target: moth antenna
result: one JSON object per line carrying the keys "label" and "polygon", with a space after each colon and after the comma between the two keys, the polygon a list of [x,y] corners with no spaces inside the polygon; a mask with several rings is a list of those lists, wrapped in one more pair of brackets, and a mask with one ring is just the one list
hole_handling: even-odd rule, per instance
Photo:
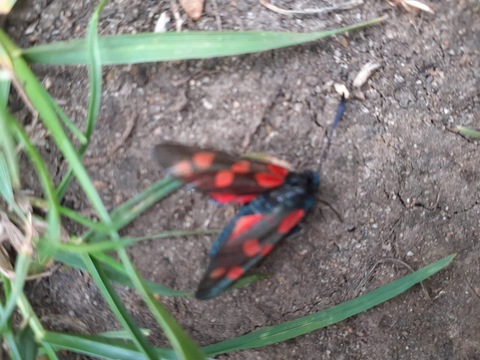
{"label": "moth antenna", "polygon": [[327,136],[327,142],[322,154],[319,165],[317,171],[317,172],[320,176],[321,168],[321,167],[325,160],[328,154],[328,152],[331,146],[333,136],[338,125],[345,111],[346,99],[345,95],[342,95],[341,101],[340,102],[337,108],[337,112],[333,123],[329,132]]}

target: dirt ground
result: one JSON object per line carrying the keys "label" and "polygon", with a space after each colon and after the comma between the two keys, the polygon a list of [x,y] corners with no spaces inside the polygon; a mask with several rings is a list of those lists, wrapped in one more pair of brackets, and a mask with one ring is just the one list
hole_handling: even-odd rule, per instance
{"label": "dirt ground", "polygon": [[[416,269],[455,252],[459,254],[452,265],[424,283],[432,298],[428,300],[419,286],[384,304],[344,322],[277,345],[217,357],[227,359],[480,359],[480,198],[480,183],[478,142],[466,139],[451,130],[458,124],[480,129],[480,36],[480,3],[476,0],[443,0],[432,3],[436,14],[415,14],[376,0],[344,12],[320,16],[281,16],[250,0],[207,2],[204,16],[196,23],[186,20],[184,30],[218,30],[218,19],[223,29],[309,32],[338,27],[386,14],[391,18],[381,25],[341,37],[276,51],[220,59],[109,67],[104,68],[103,103],[87,166],[106,204],[112,207],[131,197],[159,178],[160,171],[150,155],[154,145],[168,139],[235,152],[264,152],[289,161],[299,170],[317,167],[325,134],[334,116],[339,97],[330,86],[334,82],[349,85],[366,62],[380,62],[381,67],[349,104],[322,172],[321,194],[345,219],[341,223],[329,209],[318,205],[300,236],[286,241],[255,270],[273,276],[246,288],[230,292],[210,301],[180,298],[163,299],[165,304],[190,335],[203,346],[327,308],[373,289],[409,272],[403,267],[388,260],[377,267],[371,280],[358,287],[378,260],[400,259]],[[61,269],[49,278],[29,286],[32,301],[49,329],[96,332],[118,328],[91,279],[77,270]],[[18,44],[24,46],[82,37],[96,1],[27,0],[6,20],[6,29]],[[194,290],[207,264],[207,254],[214,237],[154,241],[137,245],[129,251],[143,276],[179,290]],[[234,207],[218,207],[201,194],[181,190],[135,221],[122,234],[143,235],[167,229],[221,228],[235,212]],[[170,1],[112,1],[101,16],[101,34],[152,31],[161,12],[172,10]],[[34,67],[35,71],[73,119],[80,124],[86,112],[88,79],[84,67]],[[141,325],[155,329],[153,319],[137,296],[126,287],[117,288]],[[65,163],[48,144],[43,150],[54,174],[65,170]],[[295,9],[327,6],[325,2],[287,0],[275,5]],[[71,191],[67,202],[76,209],[89,209],[80,192]],[[155,343],[166,344],[158,329],[154,331]],[[39,188],[25,175],[25,188]]]}

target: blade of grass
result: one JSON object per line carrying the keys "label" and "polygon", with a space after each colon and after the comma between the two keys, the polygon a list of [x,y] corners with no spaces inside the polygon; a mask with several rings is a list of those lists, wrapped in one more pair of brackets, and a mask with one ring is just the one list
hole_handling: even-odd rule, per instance
{"label": "blade of grass", "polygon": [[167,197],[174,191],[180,188],[183,184],[181,181],[167,177],[168,178],[163,178],[153,184],[142,192],[118,207],[112,212],[112,221],[116,229],[120,229],[127,225],[141,214],[159,201]]}
{"label": "blade of grass", "polygon": [[[28,65],[20,55],[20,51],[16,47],[0,28],[0,44],[3,50],[7,53],[12,64],[15,75],[18,79],[18,83],[23,85],[23,90],[32,104],[38,111],[39,115],[45,126],[49,131],[54,141],[66,159],[72,167],[79,183],[94,208],[97,212],[100,218],[107,226],[111,226],[111,219],[105,207],[91,181],[79,157],[60,124],[56,113],[45,98],[41,89],[41,85],[31,71]],[[132,271],[133,267],[124,249],[119,249],[119,255],[135,287],[139,281],[138,273]],[[146,341],[140,333],[134,335],[138,346],[146,354],[151,357],[150,349]],[[104,291],[103,295],[107,297],[111,295],[105,289],[106,285],[102,283],[96,284]],[[97,265],[90,261],[87,268],[91,271],[95,269]],[[122,324],[127,326],[130,325],[126,319],[119,318]],[[118,239],[118,235],[114,230],[110,234],[113,239]],[[85,261],[91,260],[88,256],[85,256],[81,259]],[[116,310],[116,315],[123,316],[122,312]],[[97,276],[96,281],[103,281],[103,278]]]}
{"label": "blade of grass", "polygon": [[[96,253],[95,258],[101,262],[105,269],[107,275],[114,281],[120,283],[124,283],[134,288],[135,286],[128,275],[128,273],[122,265],[110,257],[103,253]],[[150,292],[155,293],[159,295],[170,296],[189,296],[192,294],[189,292],[179,291],[173,290],[162,285],[147,281],[144,280],[144,285],[148,288]]]}
{"label": "blade of grass", "polygon": [[60,242],[60,216],[58,208],[58,202],[55,193],[53,183],[46,166],[36,148],[32,144],[26,133],[24,131],[13,118],[0,107],[0,115],[7,123],[10,129],[14,131],[19,141],[23,146],[35,169],[48,202],[48,207],[47,220],[48,224],[47,231],[45,236],[52,242]]}
{"label": "blade of grass", "polygon": [[[97,335],[76,335],[51,332],[47,332],[45,336],[45,341],[58,350],[64,349],[94,357],[103,359],[136,360],[148,359],[136,350],[134,346],[130,343],[125,341],[110,338]],[[176,360],[179,359],[172,350],[164,349],[156,349],[156,358]]]}
{"label": "blade of grass", "polygon": [[36,314],[32,308],[29,302],[24,293],[22,293],[19,299],[18,303],[18,307],[24,319],[28,320],[28,323],[31,329],[34,334],[36,339],[40,344],[45,354],[52,360],[58,360],[55,352],[53,348],[50,344],[43,342],[43,338],[45,334],[43,327]]}
{"label": "blade of grass", "polygon": [[[143,191],[122,204],[112,211],[112,228],[118,230],[122,228],[138,217],[142,213],[162,199],[165,198],[184,184],[176,179],[168,178],[163,178],[153,184]],[[83,239],[91,241],[96,241],[103,237],[108,232],[109,228],[104,231],[98,228],[93,231],[89,231],[81,236]]]}
{"label": "blade of grass", "polygon": [[[3,50],[7,53],[13,67],[14,73],[31,103],[37,110],[45,126],[49,131],[53,139],[66,159],[73,168],[78,181],[91,203],[98,213],[103,222],[108,226],[111,224],[111,219],[99,196],[89,178],[88,174],[82,164],[79,157],[60,124],[56,113],[49,102],[45,97],[41,85],[31,71],[29,67],[20,55],[18,50],[2,30],[0,30],[0,44]],[[131,338],[137,341],[137,345],[142,352],[150,357],[154,355],[150,350],[148,344],[141,334],[136,334]],[[126,324],[130,325],[127,320],[122,318],[122,312],[116,311],[116,315],[120,316],[119,320],[122,324]],[[98,286],[104,291],[103,295],[108,297],[108,293],[101,282]],[[89,270],[91,271],[96,267],[89,262]],[[112,231],[112,238],[119,235]],[[55,190],[52,195],[55,197]]]}
{"label": "blade of grass", "polygon": [[[171,290],[153,283],[145,281],[138,276],[134,277],[130,276],[126,277],[118,276],[123,273],[127,274],[131,271],[137,272],[132,266],[125,269],[125,262],[122,266],[109,257],[102,253],[96,253],[92,255],[98,260],[103,261],[97,264],[99,268],[109,263],[110,269],[116,272],[115,276],[110,275],[109,277],[117,282],[128,281],[137,289],[141,288],[141,294],[143,299],[147,298],[146,302],[150,309],[154,309],[154,315],[167,335],[180,359],[204,359],[203,355],[196,347],[192,340],[187,336],[170,315],[156,300],[150,292],[153,285],[159,290],[163,293],[167,293],[167,295],[175,295],[180,296],[191,295],[191,293],[179,292]],[[106,272],[104,276],[108,276]],[[154,291],[158,293],[159,291]]]}
{"label": "blade of grass", "polygon": [[14,212],[20,219],[26,220],[25,215],[21,209],[15,201],[14,194],[13,186],[10,172],[6,157],[4,152],[0,148],[0,196],[6,203]]}
{"label": "blade of grass", "polygon": [[[12,183],[12,187],[16,189],[20,188],[20,179],[18,166],[18,162],[17,158],[15,154],[15,144],[11,132],[7,130],[6,120],[0,119],[0,151],[4,150],[3,151],[8,169],[9,176]],[[9,97],[11,83],[10,79],[0,78],[0,106],[7,112],[8,97]],[[5,72],[9,74],[9,72]]]}
{"label": "blade of grass", "polygon": [[[82,225],[93,231],[97,231],[102,233],[106,233],[110,230],[103,223],[97,222],[79,214],[74,210],[61,206],[59,206],[59,214],[70,219],[81,225]],[[41,209],[45,211],[47,210],[47,204],[44,199],[30,197],[30,202],[33,207]]]}
{"label": "blade of grass", "polygon": [[[117,252],[136,289],[149,308],[157,322],[161,326],[179,358],[187,360],[198,360],[205,357],[190,337],[185,333],[174,319],[159,302],[157,302],[146,286],[145,282],[140,276],[130,260],[126,252],[125,248],[119,248]],[[87,41],[88,46],[87,51],[89,55],[89,68],[98,72],[100,79],[94,78],[95,81],[101,80],[101,62],[100,49],[98,43],[97,25],[99,16],[106,2],[102,0],[97,7],[90,22]],[[112,290],[105,275],[96,260],[82,255],[84,261],[91,270],[97,269],[99,276],[97,278],[105,289],[109,290],[108,294],[112,300],[116,303],[117,308],[122,310],[121,303],[116,295]],[[135,330],[135,336],[140,340],[145,339],[137,327],[133,328],[133,322],[130,329]],[[120,241],[117,231],[111,231],[112,240],[116,242]],[[143,345],[147,355],[151,356],[151,348],[145,346],[148,344],[141,344],[137,343],[137,345]],[[103,220],[107,225],[111,225],[111,219],[107,213]],[[102,95],[92,93],[91,98]],[[92,84],[92,91],[98,89]],[[128,321],[130,317],[124,317]]]}
{"label": "blade of grass", "polygon": [[480,131],[478,131],[461,126],[457,126],[457,131],[461,134],[465,136],[473,137],[476,138],[480,138]]}
{"label": "blade of grass", "polygon": [[[112,212],[112,226],[107,226],[103,223],[94,221],[80,215],[75,211],[65,207],[59,206],[59,210],[60,214],[88,228],[88,232],[80,237],[86,240],[96,241],[108,234],[112,229],[119,230],[128,224],[153,205],[170,194],[182,185],[180,181],[170,178],[163,178],[158,181],[116,208]],[[47,204],[43,199],[35,198],[30,198],[31,204],[35,207],[45,210],[47,209]]]}
{"label": "blade of grass", "polygon": [[[296,45],[317,40],[374,25],[384,21],[387,17],[381,17],[342,28],[320,32],[308,33],[262,32],[187,32],[147,33],[128,35],[117,35],[99,37],[102,65],[143,63],[144,62],[209,58],[213,57],[230,56],[269,50]],[[56,64],[88,64],[86,49],[87,45],[85,40],[75,40],[67,42],[59,42],[47,45],[42,45],[22,50],[22,54],[29,63]]]}
{"label": "blade of grass", "polygon": [[36,355],[38,351],[38,347],[33,336],[33,333],[29,327],[24,327],[18,332],[17,337],[18,342],[22,353],[18,359],[25,360],[36,360]]}
{"label": "blade of grass", "polygon": [[93,243],[83,243],[79,244],[71,243],[61,243],[57,245],[57,249],[63,251],[74,253],[96,253],[118,249],[121,247],[126,247],[141,241],[155,240],[179,237],[196,236],[215,233],[219,231],[205,230],[171,230],[167,231],[163,231],[155,234],[139,237],[122,237],[119,242],[105,241]]}
{"label": "blade of grass", "polygon": [[[453,260],[453,256],[448,256],[413,273],[390,283],[357,298],[328,309],[288,322],[278,325],[264,328],[250,334],[242,336],[203,348],[208,355],[213,356],[217,354],[256,347],[266,346],[314,331],[322,327],[338,322],[390,299],[400,294],[444,268]],[[66,349],[92,356],[102,357],[108,359],[120,359],[124,360],[139,359],[144,359],[141,354],[136,351],[131,343],[97,335],[75,335],[47,332],[45,339],[48,343],[58,349]],[[171,350],[155,348],[158,355],[165,359],[177,359]]]}
{"label": "blade of grass", "polygon": [[[89,255],[85,254],[81,257],[90,274],[98,286],[109,306],[123,326],[129,333],[131,338],[141,352],[149,358],[153,358],[155,355],[151,346],[131,317],[127,312],[123,304],[116,293],[113,289],[103,270],[98,264],[96,260]],[[87,33],[87,50],[89,70],[90,90],[90,95],[89,106],[94,105],[99,99],[98,89],[101,88],[101,60],[99,54],[97,29],[99,16],[107,1],[101,0],[91,17]],[[111,226],[111,218],[100,199],[98,199],[101,206],[99,214],[107,226]],[[113,230],[109,232],[114,241],[119,241],[119,236],[117,232]],[[118,251],[121,258],[125,249],[121,248]],[[125,254],[123,261],[125,263],[130,263],[128,258]],[[89,114],[92,115],[92,107],[89,107]],[[90,179],[88,179],[88,186],[92,185]],[[74,164],[71,164],[71,168],[75,170]],[[98,196],[95,189],[95,195]]]}
{"label": "blade of grass", "polygon": [[43,95],[47,101],[49,101],[50,105],[54,110],[68,130],[79,140],[80,144],[84,144],[87,142],[87,138],[84,135],[75,125],[68,117],[63,111],[61,107],[57,104],[48,92],[42,86],[41,88]]}
{"label": "blade of grass", "polygon": [[325,310],[277,325],[264,328],[249,334],[208,346],[203,348],[207,355],[212,356],[233,351],[266,346],[297,337],[341,321],[382,303],[404,292],[413,286],[423,281],[436,273],[451,263],[455,255],[450,255],[421,269],[361,296]]}
{"label": "blade of grass", "polygon": [[8,54],[12,64],[15,76],[17,77],[18,83],[23,85],[23,90],[32,104],[36,109],[43,123],[50,133],[55,143],[67,161],[73,168],[76,176],[79,183],[93,207],[98,213],[101,220],[110,226],[111,220],[107,211],[91,181],[88,174],[81,161],[73,145],[69,140],[62,127],[55,111],[43,94],[42,86],[31,71],[29,66],[20,55],[19,49],[15,46],[1,28],[0,31],[0,45]]}
{"label": "blade of grass", "polygon": [[[18,347],[17,341],[13,332],[13,327],[12,323],[11,318],[7,321],[7,325],[3,328],[0,328],[0,332],[1,336],[4,339],[8,349],[10,357],[13,359],[21,359],[20,351]],[[3,299],[0,299],[0,318],[7,317],[5,309],[3,306],[2,300],[5,299],[8,303],[8,299],[11,297],[12,285],[10,279],[0,273],[0,280],[3,286]]]}
{"label": "blade of grass", "polygon": [[11,359],[19,360],[23,360],[22,358],[21,351],[18,345],[14,334],[11,328],[12,327],[7,328],[3,334],[2,334],[7,345]]}
{"label": "blade of grass", "polygon": [[[100,14],[107,2],[102,0],[92,16],[89,26],[87,36],[87,48],[89,77],[90,91],[84,136],[86,140],[85,143],[81,144],[77,154],[82,158],[90,143],[91,137],[97,121],[101,102],[102,82],[102,63],[97,33],[98,19]],[[60,199],[63,197],[73,177],[73,168],[70,166],[58,187],[57,194]]]}
{"label": "blade of grass", "polygon": [[121,301],[109,283],[109,281],[102,268],[97,262],[96,260],[85,254],[84,253],[81,257],[90,274],[96,283],[102,293],[103,296],[110,308],[124,328],[129,332],[130,338],[135,344],[138,349],[148,358],[155,358],[155,354],[151,346],[141,332],[131,317],[126,311]]}
{"label": "blade of grass", "polygon": [[6,327],[7,323],[15,308],[23,291],[23,289],[28,273],[29,266],[31,261],[32,249],[27,245],[22,248],[16,261],[15,272],[15,277],[12,283],[11,287],[11,291],[5,305],[4,310],[1,315],[0,320],[0,332],[3,332],[4,328]]}
{"label": "blade of grass", "polygon": [[[133,284],[128,274],[122,264],[105,254],[99,253],[95,254],[95,256],[101,263],[101,265],[107,277],[113,282],[127,286],[131,288],[134,288]],[[56,260],[69,266],[77,268],[86,271],[87,269],[79,254],[74,254],[70,252],[58,251],[54,257]],[[191,296],[192,292],[177,291],[160,284],[155,283],[147,280],[145,283],[150,292],[164,296],[176,296],[180,297],[187,296]]]}

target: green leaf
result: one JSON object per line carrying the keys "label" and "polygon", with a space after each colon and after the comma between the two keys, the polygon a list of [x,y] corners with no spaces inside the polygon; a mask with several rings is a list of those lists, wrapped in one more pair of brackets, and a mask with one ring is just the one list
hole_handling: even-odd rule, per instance
{"label": "green leaf", "polygon": [[[322,39],[326,37],[338,35],[349,31],[358,30],[382,22],[387,17],[381,17],[342,28],[320,32],[308,33],[262,32],[236,32],[232,31],[218,32],[179,32],[157,33],[145,33],[129,35],[115,35],[100,37],[98,45],[100,50],[103,65],[143,63],[144,62],[182,60],[230,56],[269,50],[301,44]],[[28,62],[48,64],[88,64],[86,40],[74,40],[67,42],[59,42],[47,45],[42,45],[22,50],[22,54]]]}
{"label": "green leaf", "polygon": [[36,355],[38,351],[38,346],[34,338],[32,330],[28,327],[24,327],[17,333],[17,341],[19,345],[20,355],[22,360],[36,360]]}
{"label": "green leaf", "polygon": [[413,273],[392,282],[366,294],[319,312],[277,325],[264,328],[248,334],[203,348],[207,355],[212,356],[233,351],[266,346],[291,339],[339,322],[382,303],[404,292],[410,288],[433,275],[451,263],[455,255],[450,255]]}

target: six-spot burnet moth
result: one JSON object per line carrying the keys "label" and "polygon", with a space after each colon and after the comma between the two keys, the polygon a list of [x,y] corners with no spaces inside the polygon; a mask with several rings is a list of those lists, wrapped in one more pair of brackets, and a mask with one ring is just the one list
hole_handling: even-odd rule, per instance
{"label": "six-spot burnet moth", "polygon": [[326,156],[331,143],[332,135],[342,116],[345,108],[345,98],[342,97],[335,119],[327,138],[327,142],[317,171],[293,172],[280,165],[260,160],[233,156],[223,152],[172,143],[158,144],[154,150],[156,158],[162,167],[166,169],[168,174],[181,180],[208,195],[218,203],[238,203],[244,205],[221,233],[214,243],[210,252],[210,263],[200,283],[195,295],[199,299],[209,299],[215,297],[236,282],[253,266],[269,253],[278,242],[298,230],[298,225],[313,208],[320,181],[320,167]]}

